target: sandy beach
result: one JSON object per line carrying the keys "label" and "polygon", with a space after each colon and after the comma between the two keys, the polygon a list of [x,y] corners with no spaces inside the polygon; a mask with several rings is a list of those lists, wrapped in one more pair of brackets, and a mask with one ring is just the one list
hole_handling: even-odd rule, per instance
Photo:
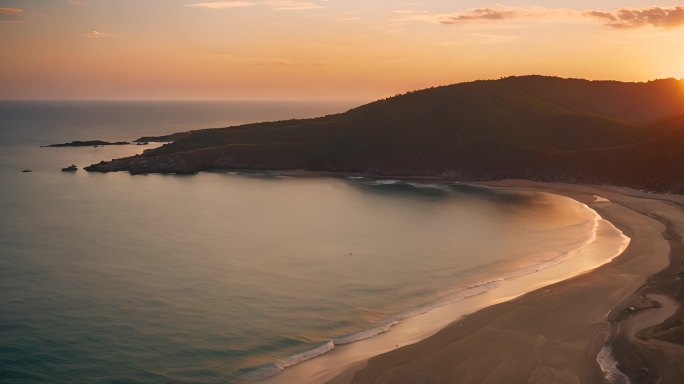
{"label": "sandy beach", "polygon": [[[488,307],[459,319],[426,339],[371,358],[367,362],[350,367],[345,373],[331,380],[332,384],[361,383],[603,383],[638,382],[681,383],[684,377],[684,310],[681,306],[684,290],[684,248],[681,241],[684,233],[684,200],[682,196],[653,194],[617,187],[541,183],[517,180],[480,183],[494,187],[545,192],[567,196],[588,205],[632,239],[628,248],[610,263],[570,279],[538,289],[515,299]],[[620,370],[614,369],[618,361]]]}

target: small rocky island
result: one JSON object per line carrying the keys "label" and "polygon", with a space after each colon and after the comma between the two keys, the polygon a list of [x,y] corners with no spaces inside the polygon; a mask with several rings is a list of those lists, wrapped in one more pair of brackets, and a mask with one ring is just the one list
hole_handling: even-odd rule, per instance
{"label": "small rocky island", "polygon": [[72,164],[72,165],[69,166],[61,169],[63,170],[61,171],[66,172],[74,172],[78,170],[78,168],[77,166]]}
{"label": "small rocky island", "polygon": [[89,141],[73,141],[68,143],[56,144],[47,145],[41,147],[80,147],[93,146],[93,147],[109,145],[128,145],[132,143],[128,142],[123,142],[125,141],[117,142],[110,142],[99,140],[93,140]]}

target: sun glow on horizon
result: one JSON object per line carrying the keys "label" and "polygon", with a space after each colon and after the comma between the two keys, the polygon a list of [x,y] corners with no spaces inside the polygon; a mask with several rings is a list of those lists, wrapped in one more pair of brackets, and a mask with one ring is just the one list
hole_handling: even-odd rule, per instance
{"label": "sun glow on horizon", "polygon": [[629,7],[617,0],[564,2],[544,0],[533,6],[515,1],[502,5],[472,0],[455,3],[435,0],[412,4],[396,0],[381,0],[372,4],[359,0],[264,1],[260,0],[199,2],[178,0],[120,1],[115,3],[97,0],[64,2],[45,2],[34,0],[7,0],[0,9],[0,46],[6,54],[0,64],[0,99],[62,98],[215,99],[278,99],[287,98],[372,99],[426,87],[514,75],[540,74],[601,80],[644,81],[666,77],[684,78],[684,59],[679,52],[684,36],[684,23],[679,16],[684,10],[676,1],[664,1],[656,5],[646,0],[633,0]]}

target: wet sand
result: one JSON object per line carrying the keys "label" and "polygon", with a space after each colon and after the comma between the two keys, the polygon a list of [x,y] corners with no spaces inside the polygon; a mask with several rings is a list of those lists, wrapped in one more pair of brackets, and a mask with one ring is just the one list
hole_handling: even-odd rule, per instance
{"label": "wet sand", "polygon": [[[627,249],[611,263],[570,279],[541,288],[510,301],[488,307],[459,319],[427,339],[372,358],[363,364],[351,367],[343,374],[332,380],[332,384],[357,383],[603,383],[607,378],[619,383],[626,375],[633,382],[681,383],[684,379],[684,311],[680,304],[684,298],[684,197],[644,193],[624,188],[544,183],[516,180],[479,183],[504,189],[509,188],[553,193],[570,197],[588,205],[632,239]],[[603,372],[596,358],[605,346],[610,353],[608,357],[617,361],[620,372]],[[604,371],[611,365],[604,362]]]}

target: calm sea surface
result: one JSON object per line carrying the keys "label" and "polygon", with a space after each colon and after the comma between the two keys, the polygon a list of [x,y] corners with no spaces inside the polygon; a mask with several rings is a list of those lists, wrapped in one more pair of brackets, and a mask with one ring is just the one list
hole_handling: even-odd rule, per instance
{"label": "calm sea surface", "polygon": [[419,312],[478,293],[493,280],[531,272],[562,259],[591,240],[597,225],[594,213],[572,200],[548,195],[497,191],[463,186],[345,178],[297,178],[264,174],[206,173],[190,176],[66,173],[59,169],[73,163],[80,166],[140,152],[143,146],[91,148],[39,148],[43,145],[85,139],[132,140],[140,136],[258,121],[311,116],[343,111],[354,103],[197,102],[1,102],[0,111],[0,381],[11,383],[224,383],[271,374],[332,347],[368,337]]}

